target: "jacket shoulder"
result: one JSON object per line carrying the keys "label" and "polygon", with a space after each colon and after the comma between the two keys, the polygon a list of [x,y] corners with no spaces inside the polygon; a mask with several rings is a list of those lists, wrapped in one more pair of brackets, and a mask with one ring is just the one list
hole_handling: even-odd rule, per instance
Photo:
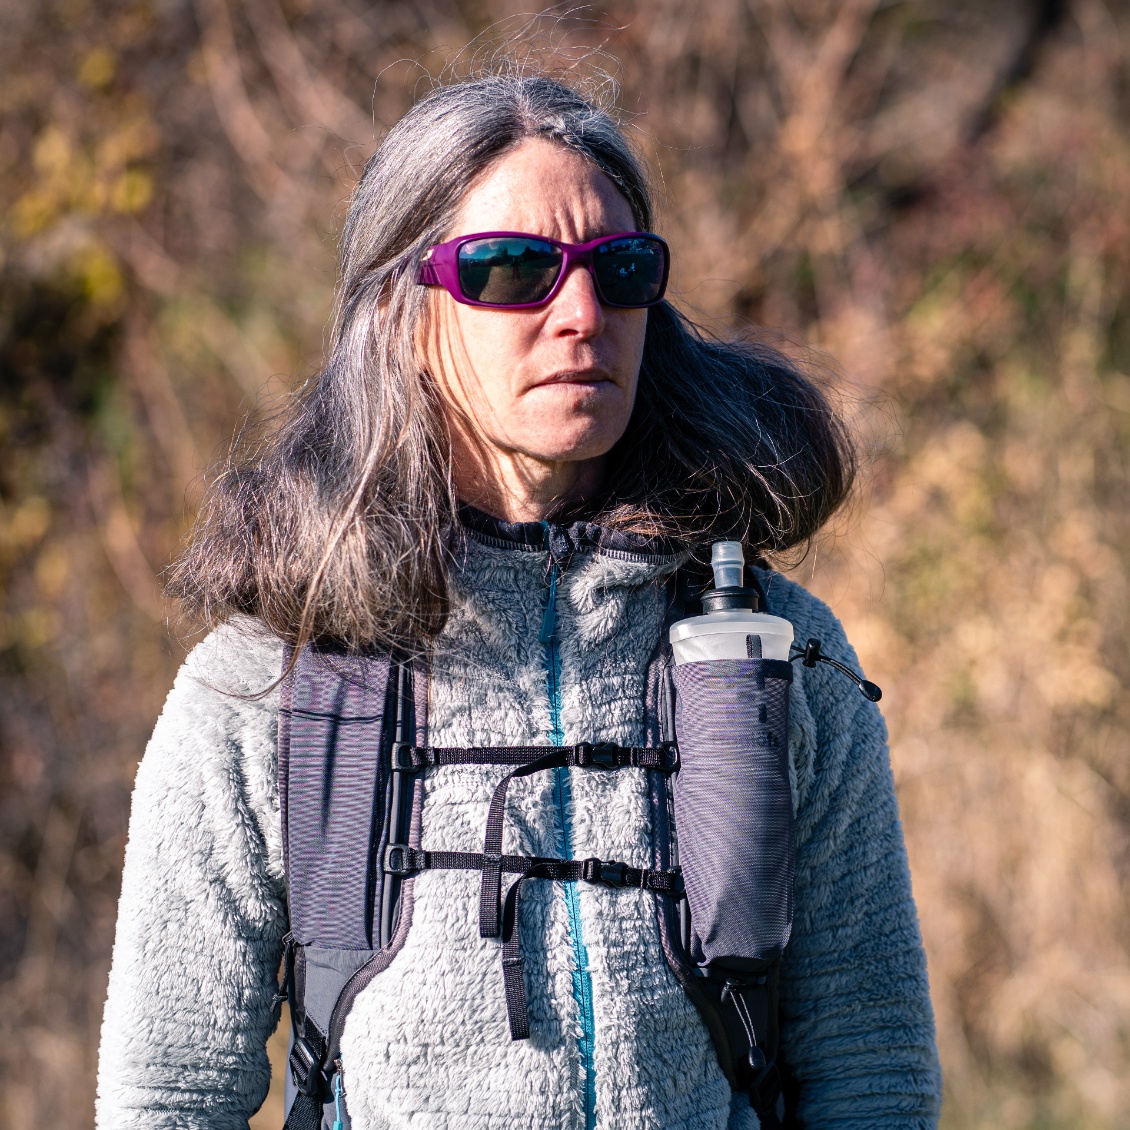
{"label": "jacket shoulder", "polygon": [[277,731],[283,644],[254,621],[244,618],[224,624],[206,636],[190,653],[178,673],[138,769],[134,805],[138,821],[145,822],[147,813],[194,812],[197,819],[214,818],[219,829],[243,828],[255,843],[255,853],[264,853],[272,873],[281,871],[281,836],[278,828]]}
{"label": "jacket shoulder", "polygon": [[190,651],[177,677],[177,683],[186,682],[201,687],[201,692],[265,703],[277,700],[275,684],[280,677],[284,644],[259,622],[249,617],[237,617],[217,627]]}
{"label": "jacket shoulder", "polygon": [[[865,699],[849,678],[822,663],[811,669],[794,663],[794,689],[793,698],[798,750],[797,757],[798,785],[807,782],[809,772],[825,772],[835,765],[846,771],[848,762],[860,758],[866,748],[868,755],[886,760],[887,730],[878,704]],[[802,647],[810,637],[820,640],[823,653],[862,675],[860,664],[841,623],[825,602],[791,579],[769,570],[756,570],[766,596],[766,611],[792,622],[795,642]],[[801,733],[810,726],[810,748],[806,749]]]}
{"label": "jacket shoulder", "polygon": [[788,619],[794,626],[794,638],[801,644],[810,637],[819,638],[825,646],[825,650],[840,660],[846,650],[854,663],[855,657],[841,623],[826,603],[814,595],[801,585],[780,573],[760,568],[754,568],[766,597],[766,613]]}

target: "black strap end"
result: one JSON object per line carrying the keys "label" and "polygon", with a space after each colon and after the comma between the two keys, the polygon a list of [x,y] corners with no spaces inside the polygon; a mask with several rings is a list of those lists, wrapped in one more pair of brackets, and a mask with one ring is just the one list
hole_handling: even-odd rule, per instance
{"label": "black strap end", "polygon": [[756,1113],[763,1130],[777,1130],[782,1126],[781,1117],[783,1112],[781,1100],[783,1091],[781,1076],[775,1060],[765,1065],[756,1076],[750,1088],[750,1102]]}

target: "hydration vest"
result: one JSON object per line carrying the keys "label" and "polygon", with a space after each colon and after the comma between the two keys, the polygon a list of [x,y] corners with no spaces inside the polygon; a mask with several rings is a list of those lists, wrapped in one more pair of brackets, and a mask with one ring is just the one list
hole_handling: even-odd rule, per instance
{"label": "hydration vest", "polygon": [[[531,880],[581,881],[651,891],[665,959],[708,1029],[722,1070],[734,1091],[747,1093],[764,1130],[795,1124],[786,1111],[778,1029],[780,958],[791,929],[794,859],[792,810],[788,784],[788,662],[749,656],[713,673],[674,671],[665,629],[653,661],[655,691],[648,730],[656,737],[645,747],[583,742],[572,746],[440,748],[416,744],[417,732],[426,733],[427,675],[423,662],[384,652],[349,656],[307,646],[283,682],[279,727],[279,785],[290,924],[277,1003],[288,999],[293,1029],[289,1065],[294,1094],[284,1130],[347,1130],[350,1124],[341,1082],[340,1039],[356,996],[391,963],[412,928],[413,877],[428,869],[461,869],[480,873],[479,935],[500,941],[499,992],[504,993],[512,1039],[529,1037],[519,918],[522,885]],[[570,860],[502,854],[505,802],[511,780],[560,767],[596,772],[643,772],[648,776],[652,830],[652,866],[640,869],[615,860]],[[492,794],[481,853],[421,849],[423,778],[431,767],[449,765],[509,766]],[[756,807],[777,788],[768,842],[774,859],[772,880],[727,816],[734,806]],[[730,778],[711,789],[708,775],[680,778],[681,758],[715,752],[719,744],[730,747]],[[683,568],[668,581],[668,624],[687,614],[697,588]],[[688,893],[680,863],[680,831],[685,855],[695,845],[698,878]],[[811,667],[822,658],[817,640],[795,655]],[[733,914],[736,894],[745,913]],[[751,570],[746,583],[761,591]]]}

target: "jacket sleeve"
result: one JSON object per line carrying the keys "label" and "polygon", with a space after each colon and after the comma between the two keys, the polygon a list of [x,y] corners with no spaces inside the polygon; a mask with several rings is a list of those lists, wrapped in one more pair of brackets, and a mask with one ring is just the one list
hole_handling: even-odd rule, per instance
{"label": "jacket sleeve", "polygon": [[258,699],[248,698],[278,678],[281,647],[263,637],[227,625],[201,643],[180,671],[139,768],[134,794],[111,974],[101,1037],[96,1126],[101,1130],[192,1128],[243,1130],[267,1093],[270,1071],[264,1045],[278,1018],[272,1003],[286,922],[277,795],[276,750],[277,694]]}
{"label": "jacket sleeve", "polygon": [[[888,753],[886,729],[877,706],[865,700],[848,680],[824,665],[809,670],[798,666],[797,728],[797,862],[794,930],[782,967],[781,1046],[786,1067],[799,1087],[797,1113],[806,1130],[936,1127],[941,1102],[941,1082],[926,967]],[[795,622],[798,638],[820,637],[826,653],[859,669],[838,621],[826,607],[803,591],[774,576],[780,613]]]}

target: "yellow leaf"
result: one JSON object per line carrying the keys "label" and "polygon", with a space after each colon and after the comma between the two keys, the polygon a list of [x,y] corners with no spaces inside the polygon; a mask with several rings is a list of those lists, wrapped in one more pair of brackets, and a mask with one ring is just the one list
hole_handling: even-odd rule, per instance
{"label": "yellow leaf", "polygon": [[103,245],[93,243],[86,246],[72,262],[72,267],[89,299],[94,305],[105,306],[111,305],[119,299],[124,289],[124,281],[116,259]]}
{"label": "yellow leaf", "polygon": [[30,190],[18,199],[12,207],[11,218],[12,230],[17,237],[26,238],[46,228],[56,216],[57,202],[55,194],[40,188]]}
{"label": "yellow leaf", "polygon": [[33,495],[26,499],[11,514],[7,521],[0,524],[0,540],[16,548],[23,548],[37,543],[49,527],[51,516],[50,506],[45,498]]}
{"label": "yellow leaf", "polygon": [[36,562],[34,572],[37,585],[43,595],[50,600],[57,598],[62,592],[67,582],[70,573],[67,547],[56,543],[50,543],[40,554]]}
{"label": "yellow leaf", "polygon": [[107,86],[112,80],[116,72],[116,63],[112,54],[104,48],[96,47],[88,52],[80,65],[77,75],[79,82],[91,89],[101,89]]}
{"label": "yellow leaf", "polygon": [[152,197],[153,188],[150,176],[144,171],[135,169],[124,172],[116,181],[111,191],[111,204],[115,211],[125,213],[137,213],[144,209]]}
{"label": "yellow leaf", "polygon": [[58,126],[50,125],[42,133],[35,143],[32,160],[36,170],[44,174],[57,176],[65,174],[71,159],[72,147],[65,133]]}

